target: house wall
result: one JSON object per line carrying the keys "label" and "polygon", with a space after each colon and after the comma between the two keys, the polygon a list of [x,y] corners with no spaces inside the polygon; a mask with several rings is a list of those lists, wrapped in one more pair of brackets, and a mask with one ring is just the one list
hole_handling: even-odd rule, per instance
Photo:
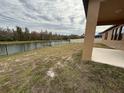
{"label": "house wall", "polygon": [[[116,40],[112,40],[112,36],[113,30],[115,30],[121,28],[123,26],[124,27],[123,25],[121,25],[117,27],[106,32],[102,34],[102,43],[113,48],[124,50],[124,33],[122,33],[122,40],[118,40],[119,35],[117,35],[117,39]],[[107,39],[105,41],[105,37],[106,35],[104,34],[108,33]],[[113,35],[113,37],[114,37],[114,36]]]}

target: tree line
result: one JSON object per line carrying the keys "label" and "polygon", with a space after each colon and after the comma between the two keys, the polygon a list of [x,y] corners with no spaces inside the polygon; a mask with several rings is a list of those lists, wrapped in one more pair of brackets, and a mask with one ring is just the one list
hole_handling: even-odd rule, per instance
{"label": "tree line", "polygon": [[40,32],[34,31],[30,31],[27,27],[23,30],[21,27],[17,26],[16,25],[16,29],[12,29],[8,28],[4,29],[6,28],[0,28],[0,41],[24,41],[39,40],[68,40],[74,38],[72,39],[76,38],[80,38],[80,36],[76,35],[67,35],[69,36],[65,35],[54,34],[51,32],[46,31],[48,30],[45,31],[41,30]]}

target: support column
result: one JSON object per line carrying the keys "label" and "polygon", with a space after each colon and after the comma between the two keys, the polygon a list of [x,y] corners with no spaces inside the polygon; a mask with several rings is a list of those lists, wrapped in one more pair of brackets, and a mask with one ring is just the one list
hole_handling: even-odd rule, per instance
{"label": "support column", "polygon": [[100,4],[100,0],[89,0],[88,10],[87,15],[87,19],[86,26],[85,35],[84,42],[83,53],[82,57],[83,55],[83,60],[91,60],[93,48],[93,45],[95,33],[97,22],[99,12]]}

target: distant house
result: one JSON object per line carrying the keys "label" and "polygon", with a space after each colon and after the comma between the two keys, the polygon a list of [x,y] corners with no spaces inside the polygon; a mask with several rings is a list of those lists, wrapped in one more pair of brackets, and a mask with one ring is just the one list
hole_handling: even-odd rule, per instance
{"label": "distant house", "polygon": [[124,50],[124,25],[115,25],[117,26],[113,26],[99,34],[102,34],[102,42],[107,45],[113,48],[121,49]]}

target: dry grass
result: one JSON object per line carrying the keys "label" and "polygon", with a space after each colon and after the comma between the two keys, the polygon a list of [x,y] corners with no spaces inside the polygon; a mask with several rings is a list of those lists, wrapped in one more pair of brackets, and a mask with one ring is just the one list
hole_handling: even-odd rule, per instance
{"label": "dry grass", "polygon": [[[6,57],[1,58],[0,61],[0,93],[124,93],[124,88],[123,90],[124,84],[124,69],[119,68],[107,65],[97,63],[93,62],[82,62],[81,59],[81,53],[82,49],[81,48],[82,44],[68,44],[70,45],[66,45],[35,50]],[[95,46],[99,46],[97,43]]]}
{"label": "dry grass", "polygon": [[104,44],[100,43],[96,43],[95,42],[94,47],[101,48],[103,48],[114,49]]}

